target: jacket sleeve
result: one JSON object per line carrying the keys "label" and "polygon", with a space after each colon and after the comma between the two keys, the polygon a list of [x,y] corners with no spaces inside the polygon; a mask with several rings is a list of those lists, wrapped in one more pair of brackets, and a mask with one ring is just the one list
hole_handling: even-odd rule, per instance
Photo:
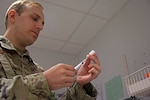
{"label": "jacket sleeve", "polygon": [[32,94],[36,94],[37,96],[41,96],[40,95],[44,97],[47,97],[51,100],[56,100],[55,95],[55,93],[50,90],[46,79],[44,75],[42,74],[44,73],[36,73],[34,74],[28,75],[25,77],[24,78],[24,82],[28,87],[32,93]]}
{"label": "jacket sleeve", "polygon": [[65,94],[60,100],[96,100],[97,92],[97,91],[91,83],[86,84],[83,88],[76,82],[75,82],[72,87],[68,88]]}
{"label": "jacket sleeve", "polygon": [[32,74],[25,77],[22,77],[22,75],[18,75],[13,77],[12,79],[0,78],[0,100],[2,99],[3,100],[17,100],[15,99],[20,100],[39,100],[39,98],[42,98],[42,100],[56,100],[56,99],[53,92],[50,91],[48,87],[47,82],[43,75],[41,74],[43,73],[39,73],[35,74]]}

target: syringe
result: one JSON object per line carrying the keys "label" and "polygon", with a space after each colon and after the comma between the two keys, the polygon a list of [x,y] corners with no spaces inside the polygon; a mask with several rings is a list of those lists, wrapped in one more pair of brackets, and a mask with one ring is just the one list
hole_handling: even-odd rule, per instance
{"label": "syringe", "polygon": [[[79,70],[80,67],[82,67],[80,66],[84,64],[87,58],[84,59],[77,65],[75,67],[76,70]],[[89,54],[91,55],[97,52],[93,51],[95,50],[91,50],[91,52]]]}

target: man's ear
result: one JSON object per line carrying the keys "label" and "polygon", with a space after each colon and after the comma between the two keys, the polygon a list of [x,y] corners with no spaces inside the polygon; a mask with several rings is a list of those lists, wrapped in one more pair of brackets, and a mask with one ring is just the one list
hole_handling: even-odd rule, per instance
{"label": "man's ear", "polygon": [[8,19],[10,23],[14,23],[16,18],[17,12],[13,9],[11,9],[8,13]]}

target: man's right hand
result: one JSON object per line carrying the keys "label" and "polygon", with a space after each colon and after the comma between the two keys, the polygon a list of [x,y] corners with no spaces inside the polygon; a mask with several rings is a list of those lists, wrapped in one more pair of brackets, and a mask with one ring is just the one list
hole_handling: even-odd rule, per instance
{"label": "man's right hand", "polygon": [[58,64],[50,68],[44,72],[43,73],[46,78],[50,89],[53,90],[59,89],[61,88],[68,87],[72,86],[73,82],[74,82],[75,78],[76,71],[73,66],[67,64],[63,64],[61,63],[59,64]]}

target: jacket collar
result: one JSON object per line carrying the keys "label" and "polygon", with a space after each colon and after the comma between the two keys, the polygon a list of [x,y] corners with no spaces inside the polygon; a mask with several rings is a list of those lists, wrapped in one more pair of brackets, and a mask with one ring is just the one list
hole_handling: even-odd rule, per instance
{"label": "jacket collar", "polygon": [[[19,55],[22,55],[22,53],[14,47],[14,46],[6,37],[2,36],[0,36],[0,47],[1,47],[8,50],[12,51],[16,51]],[[29,54],[28,50],[25,50],[23,55],[29,55]]]}

